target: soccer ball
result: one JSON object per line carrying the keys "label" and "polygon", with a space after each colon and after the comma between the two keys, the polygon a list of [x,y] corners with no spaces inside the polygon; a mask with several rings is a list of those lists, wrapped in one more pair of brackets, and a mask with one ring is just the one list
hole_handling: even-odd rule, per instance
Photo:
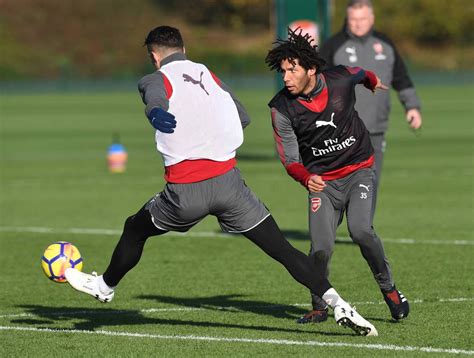
{"label": "soccer ball", "polygon": [[59,241],[48,246],[44,252],[41,262],[42,268],[46,276],[54,282],[67,282],[64,274],[66,269],[70,267],[82,271],[83,261],[80,252],[73,244],[63,241]]}

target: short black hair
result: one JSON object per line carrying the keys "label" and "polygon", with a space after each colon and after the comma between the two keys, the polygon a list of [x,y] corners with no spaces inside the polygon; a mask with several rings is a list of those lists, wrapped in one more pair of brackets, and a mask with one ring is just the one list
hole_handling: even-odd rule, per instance
{"label": "short black hair", "polygon": [[149,33],[145,40],[144,45],[146,45],[150,52],[152,46],[164,47],[169,48],[178,48],[182,49],[184,47],[184,43],[181,35],[179,30],[175,28],[168,26],[159,26],[149,32]]}
{"label": "short black hair", "polygon": [[294,65],[297,58],[300,66],[307,70],[316,67],[318,73],[326,63],[326,62],[319,54],[317,45],[310,44],[315,40],[308,34],[302,35],[302,29],[298,28],[293,31],[288,27],[288,40],[277,39],[273,44],[276,46],[268,52],[265,61],[271,70],[275,70],[281,73],[281,63],[283,60],[287,60]]}

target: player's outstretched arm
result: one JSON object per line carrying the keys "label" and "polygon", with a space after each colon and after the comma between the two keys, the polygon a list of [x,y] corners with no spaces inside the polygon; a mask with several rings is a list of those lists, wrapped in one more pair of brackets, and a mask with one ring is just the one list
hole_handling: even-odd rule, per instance
{"label": "player's outstretched arm", "polygon": [[361,71],[364,71],[364,78],[363,82],[364,86],[370,90],[374,93],[378,90],[387,90],[390,88],[389,87],[382,83],[379,77],[375,75],[375,73],[371,71],[363,70]]}
{"label": "player's outstretched arm", "polygon": [[161,132],[166,133],[173,133],[177,123],[174,115],[162,109],[163,108],[154,107],[148,115],[148,119],[151,125],[156,129]]}
{"label": "player's outstretched arm", "polygon": [[375,93],[378,89],[384,90],[388,90],[389,88],[389,87],[382,83],[379,77],[375,75],[377,82],[373,90],[371,91]]}
{"label": "player's outstretched arm", "polygon": [[382,83],[379,77],[375,75],[375,73],[371,71],[365,70],[359,67],[350,67],[346,66],[345,69],[349,72],[351,77],[354,84],[362,84],[374,93],[379,89],[386,90],[390,89],[386,85]]}
{"label": "player's outstretched arm", "polygon": [[176,126],[175,116],[167,111],[169,108],[169,99],[173,91],[171,84],[164,74],[159,71],[145,76],[138,82],[138,89],[143,102],[146,106],[145,111],[145,115],[152,126],[157,130],[163,133],[173,133]]}

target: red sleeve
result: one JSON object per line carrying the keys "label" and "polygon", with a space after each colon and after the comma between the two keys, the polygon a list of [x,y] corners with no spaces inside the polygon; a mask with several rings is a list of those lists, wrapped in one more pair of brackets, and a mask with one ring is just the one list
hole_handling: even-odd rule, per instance
{"label": "red sleeve", "polygon": [[307,187],[307,184],[312,174],[305,168],[303,164],[299,163],[292,163],[285,167],[287,171],[288,174],[297,181],[301,183],[304,187]]}
{"label": "red sleeve", "polygon": [[346,70],[351,74],[353,83],[358,84],[362,84],[367,88],[373,91],[374,90],[376,85],[377,85],[377,79],[375,74],[371,71],[365,70],[360,67],[352,67],[346,66]]}
{"label": "red sleeve", "polygon": [[377,80],[376,75],[371,71],[367,71],[366,69],[365,74],[365,80],[363,83],[365,87],[371,90],[374,90],[376,85],[377,85]]}
{"label": "red sleeve", "polygon": [[[271,113],[272,123],[277,150],[282,164],[283,164],[288,174],[294,179],[306,187],[309,180],[312,174],[306,169],[302,163],[298,162],[299,155],[297,141],[290,123],[286,122],[286,118],[281,115],[275,108],[272,108]],[[287,163],[287,158],[291,162]]]}

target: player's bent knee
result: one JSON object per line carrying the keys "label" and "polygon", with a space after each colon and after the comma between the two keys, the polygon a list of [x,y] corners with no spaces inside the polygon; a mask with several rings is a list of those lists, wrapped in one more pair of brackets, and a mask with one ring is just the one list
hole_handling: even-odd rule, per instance
{"label": "player's bent knee", "polygon": [[352,228],[350,231],[350,235],[353,241],[359,245],[364,244],[369,244],[375,240],[377,239],[377,238],[373,229],[371,228],[358,227],[356,228]]}
{"label": "player's bent knee", "polygon": [[331,255],[331,251],[329,250],[319,250],[309,255],[316,261],[328,261]]}
{"label": "player's bent knee", "polygon": [[131,215],[133,216],[129,216],[125,221],[124,226],[124,231],[134,231],[136,228],[136,222],[135,215]]}
{"label": "player's bent knee", "polygon": [[322,273],[327,271],[328,264],[332,253],[331,251],[319,250],[310,255],[311,260],[312,259],[313,263],[316,267],[317,271]]}
{"label": "player's bent knee", "polygon": [[143,218],[137,215],[132,215],[127,218],[124,225],[124,235],[135,240],[146,240],[150,235],[146,227],[150,224],[144,222]]}

